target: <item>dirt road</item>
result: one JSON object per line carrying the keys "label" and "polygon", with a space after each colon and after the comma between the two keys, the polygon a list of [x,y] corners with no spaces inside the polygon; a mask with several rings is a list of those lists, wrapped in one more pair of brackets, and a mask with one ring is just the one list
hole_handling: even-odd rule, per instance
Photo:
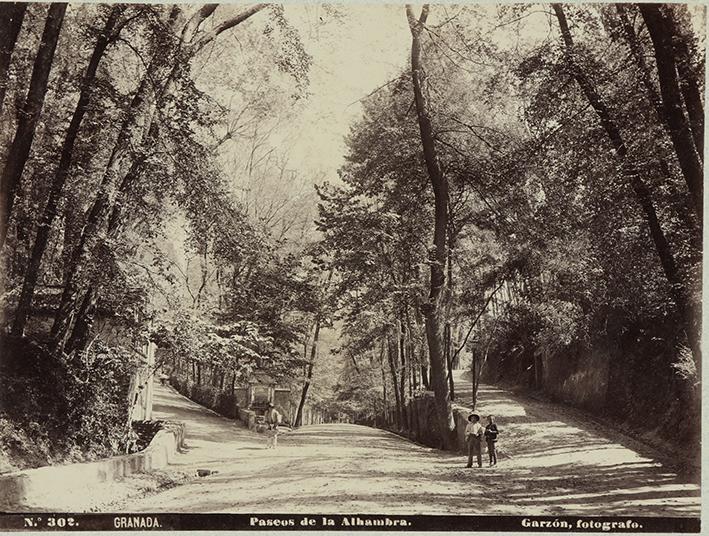
{"label": "dirt road", "polygon": [[[281,436],[278,450],[265,450],[265,437],[244,429],[161,386],[156,389],[156,417],[184,420],[187,427],[187,448],[167,473],[172,479],[182,479],[181,485],[101,508],[105,511],[186,512],[320,513],[485,514],[547,514],[695,516],[699,514],[699,487],[687,482],[618,439],[607,435],[595,424],[581,421],[556,406],[542,403],[525,404],[499,389],[484,387],[481,395],[485,402],[482,409],[499,415],[502,446],[514,456],[502,458],[496,468],[465,469],[465,458],[422,447],[388,432],[356,425],[338,424],[311,426]],[[218,472],[202,478],[194,476],[198,468]]]}

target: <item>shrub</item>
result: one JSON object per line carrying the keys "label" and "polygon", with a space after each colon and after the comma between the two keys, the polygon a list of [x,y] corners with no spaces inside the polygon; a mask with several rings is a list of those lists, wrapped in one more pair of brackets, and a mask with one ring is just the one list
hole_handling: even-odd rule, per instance
{"label": "shrub", "polygon": [[215,409],[218,413],[227,417],[235,419],[237,416],[236,405],[237,407],[237,400],[235,395],[231,393],[225,392],[220,392],[217,396],[217,403]]}
{"label": "shrub", "polygon": [[209,408],[226,417],[235,419],[237,416],[236,405],[237,407],[237,400],[235,395],[229,392],[220,391],[217,387],[204,384],[200,385],[178,376],[174,375],[170,377],[170,384],[179,392],[190,399],[204,406]]}
{"label": "shrub", "polygon": [[[48,351],[43,344],[28,339],[5,336],[0,337],[0,348],[3,358],[0,368],[0,413],[4,415],[6,429],[12,428],[16,433],[0,435],[0,447],[25,460],[29,467],[53,462],[74,461],[109,456],[121,452],[128,427],[129,407],[128,394],[130,379],[137,365],[136,359],[126,350],[96,342],[85,352],[59,357]],[[34,444],[34,454],[27,452],[26,446]]]}

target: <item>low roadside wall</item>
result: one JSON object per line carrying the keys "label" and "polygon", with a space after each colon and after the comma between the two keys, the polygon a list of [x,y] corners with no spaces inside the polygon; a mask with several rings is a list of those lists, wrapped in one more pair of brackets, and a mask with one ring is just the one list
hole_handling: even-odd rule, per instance
{"label": "low roadside wall", "polygon": [[[407,430],[399,431],[392,429],[391,425],[383,427],[421,444],[434,448],[442,449],[442,443],[439,431],[437,418],[435,412],[435,398],[431,391],[424,395],[410,400],[407,404],[407,413],[409,417],[409,426]],[[465,439],[465,430],[468,423],[468,416],[472,413],[471,409],[453,402],[451,406],[452,414],[452,428],[451,433],[454,438],[454,450],[460,452],[467,452],[467,445]],[[504,455],[503,451],[499,450],[500,455]]]}
{"label": "low roadside wall", "polygon": [[249,429],[256,429],[256,413],[252,410],[237,408],[237,418]]}
{"label": "low roadside wall", "polygon": [[184,424],[174,424],[168,429],[159,430],[145,450],[133,454],[118,456],[98,461],[45,467],[15,472],[0,476],[0,512],[18,512],[46,510],[51,497],[82,490],[86,493],[92,488],[111,481],[118,480],[135,473],[148,472],[166,467],[174,457],[184,438]]}
{"label": "low roadside wall", "polygon": [[472,410],[456,404],[452,404],[452,411],[455,423],[455,435],[457,442],[457,450],[467,453],[467,445],[465,439],[465,432],[468,422],[468,416],[471,414]]}
{"label": "low roadside wall", "polygon": [[[435,448],[442,448],[441,439],[438,429],[438,423],[435,411],[435,400],[432,392],[410,400],[407,404],[406,410],[409,417],[408,429],[402,433],[420,444]],[[455,450],[462,451],[467,451],[465,439],[465,429],[468,423],[467,418],[472,411],[468,408],[452,403],[453,427],[452,433],[456,439]],[[385,428],[391,429],[391,425]]]}

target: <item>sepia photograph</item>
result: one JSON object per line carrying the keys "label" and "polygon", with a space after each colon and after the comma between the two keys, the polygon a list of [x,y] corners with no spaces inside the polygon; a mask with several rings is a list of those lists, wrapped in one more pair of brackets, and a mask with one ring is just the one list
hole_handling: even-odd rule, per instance
{"label": "sepia photograph", "polygon": [[706,8],[703,3],[318,3],[0,2],[0,531],[243,530],[700,533],[701,514],[702,286]]}

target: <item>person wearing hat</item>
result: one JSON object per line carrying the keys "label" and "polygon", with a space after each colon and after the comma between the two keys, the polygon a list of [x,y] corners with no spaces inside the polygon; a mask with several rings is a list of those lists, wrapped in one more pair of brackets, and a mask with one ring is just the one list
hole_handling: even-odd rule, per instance
{"label": "person wearing hat", "polygon": [[278,426],[282,419],[281,415],[274,406],[273,402],[269,402],[267,410],[265,414],[265,420],[268,427],[267,433],[268,437],[268,441],[267,448],[274,448],[277,446]]}
{"label": "person wearing hat", "polygon": [[471,413],[468,418],[468,423],[465,430],[465,437],[468,449],[468,462],[466,466],[468,468],[472,467],[474,455],[477,459],[478,467],[482,467],[482,448],[481,441],[483,436],[484,430],[480,423],[480,416],[475,413]]}

